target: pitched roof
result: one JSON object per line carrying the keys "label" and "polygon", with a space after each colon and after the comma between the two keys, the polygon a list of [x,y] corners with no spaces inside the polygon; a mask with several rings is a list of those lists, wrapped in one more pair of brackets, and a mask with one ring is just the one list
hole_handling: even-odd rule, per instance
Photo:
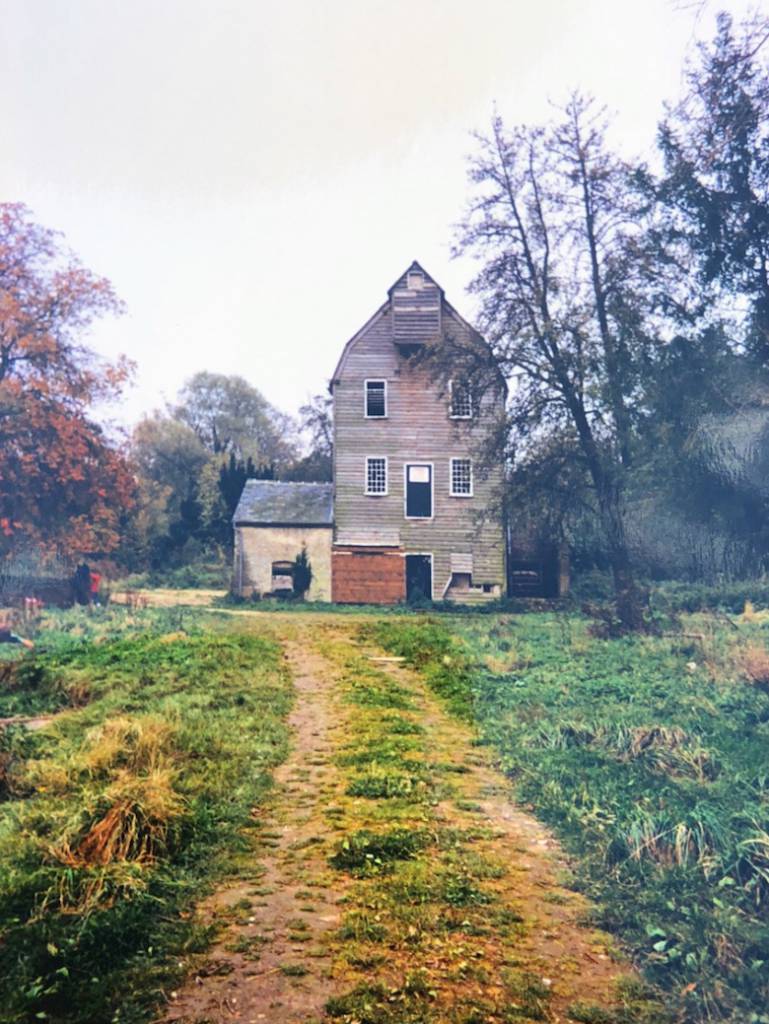
{"label": "pitched roof", "polygon": [[333,484],[327,483],[286,482],[258,480],[247,480],[233,518],[233,525],[333,526]]}

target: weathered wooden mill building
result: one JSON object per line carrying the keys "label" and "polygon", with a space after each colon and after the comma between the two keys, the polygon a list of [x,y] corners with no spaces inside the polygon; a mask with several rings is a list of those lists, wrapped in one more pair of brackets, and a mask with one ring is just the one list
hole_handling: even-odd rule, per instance
{"label": "weathered wooden mill building", "polygon": [[[441,381],[416,357],[425,344],[448,335],[456,342],[484,346],[484,341],[447,301],[441,288],[416,261],[390,287],[385,302],[346,344],[329,384],[333,400],[334,444],[333,489],[307,493],[307,484],[247,485],[234,518],[236,535],[235,590],[245,595],[273,584],[304,544],[312,543],[313,586],[308,597],[346,603],[395,603],[421,595],[428,599],[476,603],[491,600],[507,593],[505,530],[497,507],[503,471],[481,472],[477,456],[484,439],[502,410],[506,392],[502,380],[476,397],[461,376]],[[254,517],[254,500],[258,492],[258,521]]]}

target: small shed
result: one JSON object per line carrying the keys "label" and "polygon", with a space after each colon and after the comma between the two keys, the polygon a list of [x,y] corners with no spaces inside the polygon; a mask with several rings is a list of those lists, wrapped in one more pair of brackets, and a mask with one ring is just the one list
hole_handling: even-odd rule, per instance
{"label": "small shed", "polygon": [[292,568],[295,559],[305,547],[312,570],[312,581],[306,599],[313,601],[331,601],[331,554],[333,523],[333,484],[327,483],[287,482],[258,480],[247,480],[233,518],[235,540],[232,591],[245,598],[257,592],[260,596],[284,594],[293,590]]}

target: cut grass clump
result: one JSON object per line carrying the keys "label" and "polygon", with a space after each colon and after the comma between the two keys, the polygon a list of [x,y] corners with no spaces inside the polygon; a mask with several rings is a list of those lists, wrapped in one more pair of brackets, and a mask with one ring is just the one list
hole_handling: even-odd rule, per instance
{"label": "cut grass clump", "polygon": [[597,1005],[579,1002],[573,1004],[568,1007],[567,1012],[569,1019],[580,1024],[617,1024],[617,1018],[615,1014]]}
{"label": "cut grass clump", "polygon": [[280,972],[285,976],[290,977],[302,977],[307,976],[310,972],[308,968],[301,964],[284,964],[279,967]]}
{"label": "cut grass clump", "polygon": [[347,994],[327,1001],[325,1009],[329,1017],[350,1024],[428,1024],[432,1017],[421,993],[408,989],[404,983],[403,989],[389,989],[383,985],[362,984]]}
{"label": "cut grass clump", "polygon": [[346,914],[338,933],[340,938],[346,941],[367,942],[382,942],[386,936],[387,931],[376,916],[366,911],[358,910]]}
{"label": "cut grass clump", "polygon": [[550,989],[543,983],[542,979],[528,972],[509,969],[502,971],[502,979],[506,992],[504,1011],[506,1018],[511,1021],[525,1020],[544,1021],[550,1018],[548,1007],[551,997]]}
{"label": "cut grass clump", "polygon": [[390,799],[397,798],[409,800],[418,800],[424,798],[428,789],[424,782],[412,775],[372,765],[368,770],[353,777],[349,783],[346,791],[348,795],[373,799]]}
{"label": "cut grass clump", "polygon": [[377,873],[382,873],[394,862],[412,859],[430,843],[430,837],[425,831],[396,828],[386,832],[378,833],[367,830],[360,830],[344,838],[340,843],[336,851],[329,859],[331,866],[355,875]]}
{"label": "cut grass clump", "polygon": [[2,738],[12,755],[13,799],[0,805],[0,929],[2,933],[0,1001],[4,1021],[55,1020],[63,1024],[88,1024],[96,1020],[141,1020],[151,1015],[163,992],[178,979],[186,955],[204,949],[215,929],[199,925],[188,912],[219,876],[242,869],[252,857],[253,810],[269,789],[271,768],[285,755],[291,686],[276,643],[254,634],[170,631],[168,615],[117,610],[58,614],[14,681],[14,706],[39,709],[43,693],[89,693],[89,703],[55,719],[43,730]]}
{"label": "cut grass clump", "polygon": [[402,710],[412,710],[414,706],[411,693],[404,687],[389,679],[382,680],[381,675],[372,670],[361,669],[359,678],[348,680],[349,685],[347,700],[351,703],[366,708],[382,708]]}
{"label": "cut grass clump", "polygon": [[389,735],[402,735],[419,736],[424,735],[425,730],[423,726],[412,720],[402,715],[390,714],[382,717],[382,726],[384,731]]}
{"label": "cut grass clump", "polygon": [[477,886],[478,878],[461,865],[427,864],[422,862],[404,867],[388,885],[387,892],[396,904],[417,905],[432,903],[453,907],[463,907],[487,905],[493,901],[493,895]]}

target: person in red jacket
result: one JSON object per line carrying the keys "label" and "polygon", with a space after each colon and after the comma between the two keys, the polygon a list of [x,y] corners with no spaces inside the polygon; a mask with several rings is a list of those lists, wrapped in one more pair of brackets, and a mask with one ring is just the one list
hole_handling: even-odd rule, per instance
{"label": "person in red jacket", "polygon": [[99,592],[101,580],[101,574],[92,570],[89,575],[90,581],[90,597],[91,603],[98,606],[99,604]]}

